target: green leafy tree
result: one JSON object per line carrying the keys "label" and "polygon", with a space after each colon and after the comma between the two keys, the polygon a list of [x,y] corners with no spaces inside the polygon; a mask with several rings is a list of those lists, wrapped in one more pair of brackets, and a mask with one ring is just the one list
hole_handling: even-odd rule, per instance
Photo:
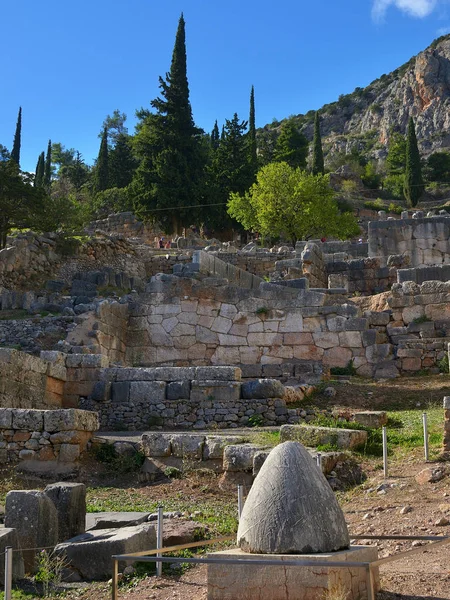
{"label": "green leafy tree", "polygon": [[172,58],[171,67],[164,81],[160,76],[159,83],[162,95],[150,103],[157,113],[151,113],[145,110],[138,112],[139,122],[135,143],[140,164],[133,182],[133,192],[142,207],[142,212],[157,219],[167,231],[178,232],[181,227],[188,226],[200,217],[200,209],[196,210],[196,206],[202,203],[204,176],[204,168],[206,161],[202,139],[202,131],[194,125],[189,95],[186,61],[185,22],[182,14],[178,26]]}
{"label": "green leafy tree", "polygon": [[138,164],[133,152],[131,137],[124,133],[119,133],[115,139],[115,146],[109,152],[109,187],[114,188],[125,188],[131,183]]}
{"label": "green leafy tree", "polygon": [[404,173],[406,164],[406,139],[400,132],[394,132],[390,135],[388,153],[386,159],[386,166],[389,175],[398,175]]}
{"label": "green leafy tree", "polygon": [[274,151],[273,160],[277,162],[286,162],[293,168],[297,167],[306,168],[306,161],[308,153],[308,140],[303,134],[299,132],[293,120],[289,119],[282,124],[280,134],[277,139]]}
{"label": "green leafy tree", "polygon": [[52,144],[51,156],[52,158],[52,163],[55,167],[56,175],[58,177],[62,174],[62,170],[66,167],[72,164],[75,160],[76,150],[72,148],[66,149],[60,142]]}
{"label": "green leafy tree", "polygon": [[21,140],[22,114],[22,108],[20,107],[19,109],[14,138],[12,151],[11,152],[11,157],[17,164],[20,168],[20,162]]}
{"label": "green leafy tree", "polygon": [[51,140],[49,140],[48,145],[45,161],[44,178],[43,177],[44,184],[48,187],[50,186],[51,182],[52,171],[51,160],[51,151],[52,147]]}
{"label": "green leafy tree", "polygon": [[329,176],[311,174],[282,162],[267,165],[258,172],[257,181],[245,195],[231,194],[228,209],[230,215],[241,223],[247,229],[254,229],[265,235],[285,237],[295,243],[299,239],[308,239],[312,237],[332,236],[344,239],[358,234],[359,228],[352,212],[341,213],[334,198],[334,192],[329,184]]}
{"label": "green leafy tree", "polygon": [[324,161],[320,129],[320,117],[318,112],[315,113],[314,126],[313,146],[312,163],[312,171],[313,175],[324,174]]}
{"label": "green leafy tree", "polygon": [[11,159],[4,154],[0,159],[0,248],[5,247],[7,235],[13,227],[17,228],[32,227],[36,224],[38,215],[45,213],[45,202],[46,196],[45,191],[41,188],[35,188],[32,184],[32,175],[27,173],[21,172],[16,161]]}
{"label": "green leafy tree", "polygon": [[368,162],[364,167],[364,171],[362,175],[361,174],[361,179],[364,185],[370,189],[379,189],[381,182],[381,177],[379,173],[377,173],[376,166],[374,162]]}
{"label": "green leafy tree", "polygon": [[61,168],[61,177],[68,180],[74,188],[75,192],[79,192],[89,179],[90,173],[89,167],[85,163],[81,154],[79,151],[75,151],[74,158],[66,165]]}
{"label": "green leafy tree", "polygon": [[443,151],[441,152],[435,152],[429,156],[426,162],[426,177],[429,182],[437,182],[450,183],[450,153]]}
{"label": "green leafy tree", "polygon": [[109,188],[109,161],[108,138],[108,133],[105,127],[102,137],[99,152],[95,169],[95,189],[97,192],[105,190]]}
{"label": "green leafy tree", "polygon": [[45,153],[41,152],[38,159],[35,171],[34,186],[37,187],[41,187],[44,185],[45,167]]}
{"label": "green leafy tree", "polygon": [[105,129],[107,130],[108,138],[112,144],[116,144],[119,136],[126,135],[128,134],[128,129],[125,124],[127,117],[126,113],[122,113],[117,109],[115,109],[112,115],[107,115],[102,125],[102,128],[99,134],[99,138],[103,137]]}
{"label": "green leafy tree", "polygon": [[414,124],[412,117],[411,116],[408,125],[406,144],[406,160],[404,186],[404,195],[410,206],[415,207],[423,193],[424,187],[421,168],[421,164]]}

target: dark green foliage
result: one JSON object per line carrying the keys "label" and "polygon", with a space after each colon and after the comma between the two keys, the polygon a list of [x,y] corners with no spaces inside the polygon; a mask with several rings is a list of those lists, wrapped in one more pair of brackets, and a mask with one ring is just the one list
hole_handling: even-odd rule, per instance
{"label": "dark green foliage", "polygon": [[406,140],[404,136],[397,132],[391,134],[389,141],[389,148],[386,160],[386,164],[389,175],[396,175],[403,174],[406,166]]}
{"label": "dark green foliage", "polygon": [[32,177],[28,174],[21,172],[16,161],[11,160],[0,160],[0,248],[4,247],[6,243],[6,236],[12,227],[21,228],[33,226],[38,215],[45,212],[45,203],[46,195],[42,188],[33,187],[32,182]]}
{"label": "dark green foliage", "polygon": [[365,165],[363,174],[361,177],[363,184],[370,189],[378,189],[380,186],[382,178],[376,171],[376,165],[372,162],[370,162]]}
{"label": "dark green foliage", "polygon": [[21,139],[22,113],[22,108],[20,107],[19,109],[14,138],[12,151],[11,152],[11,157],[17,164],[20,168],[20,161]]}
{"label": "dark green foliage", "polygon": [[404,187],[404,195],[410,206],[415,207],[423,193],[424,187],[421,168],[420,158],[415,131],[414,123],[412,117],[409,119],[406,144],[406,161]]}
{"label": "dark green foliage", "polygon": [[354,362],[352,358],[347,364],[345,367],[332,367],[329,372],[333,375],[350,376],[356,375],[356,370],[354,366]]}
{"label": "dark green foliage", "polygon": [[114,148],[109,151],[109,187],[114,188],[124,188],[130,184],[137,167],[137,162],[133,154],[131,139],[126,133],[119,133],[116,137],[116,142]]}
{"label": "dark green foliage", "polygon": [[260,166],[264,166],[274,161],[274,156],[277,138],[276,130],[272,129],[266,129],[258,133],[257,143],[258,147],[258,159]]}
{"label": "dark green foliage", "polygon": [[125,124],[127,117],[126,113],[121,113],[118,109],[114,109],[113,115],[108,115],[104,121],[102,127],[99,137],[102,138],[105,130],[106,129],[108,135],[108,139],[114,144],[116,144],[119,136],[128,134],[128,130]]}
{"label": "dark green foliage", "polygon": [[211,143],[211,147],[214,151],[218,148],[220,140],[220,136],[219,131],[217,120],[216,119],[210,138]]}
{"label": "dark green foliage", "polygon": [[255,111],[255,107],[254,86],[252,85],[250,97],[249,127],[248,134],[248,149],[250,166],[250,170],[252,171],[256,179],[256,174],[258,170],[257,144],[256,139],[256,130]]}
{"label": "dark green foliage", "polygon": [[133,182],[133,192],[141,205],[143,214],[157,219],[167,231],[178,232],[181,227],[189,226],[199,218],[200,211],[194,208],[202,202],[204,168],[206,161],[202,139],[202,131],[195,126],[192,115],[186,67],[185,22],[182,14],[178,26],[170,71],[163,80],[160,76],[159,83],[162,96],[150,102],[156,113],[143,110],[138,112],[139,121],[136,139],[136,151],[141,162]]}
{"label": "dark green foliage", "polygon": [[36,167],[35,174],[34,183],[35,187],[42,187],[44,183],[45,167],[45,153],[41,152],[38,159]]}
{"label": "dark green foliage", "polygon": [[61,178],[67,178],[77,192],[81,190],[82,186],[89,180],[89,169],[85,163],[80,152],[75,150],[75,155],[70,161],[70,163],[61,167],[59,173]]}
{"label": "dark green foliage", "polygon": [[47,152],[45,160],[45,165],[43,182],[45,186],[49,187],[51,183],[51,151],[52,147],[51,140],[49,140],[48,145]]}
{"label": "dark green foliage", "polygon": [[444,151],[442,152],[435,152],[428,157],[426,164],[426,177],[428,182],[439,182],[450,183],[450,153]]}
{"label": "dark green foliage", "polygon": [[276,142],[273,158],[276,162],[285,162],[294,168],[298,167],[302,168],[306,168],[306,161],[308,153],[308,140],[303,134],[299,132],[293,120],[290,119],[282,123],[280,134]]}
{"label": "dark green foliage", "polygon": [[95,175],[95,188],[97,192],[102,191],[108,189],[109,185],[109,163],[108,136],[107,129],[105,128],[102,136],[99,153],[96,166]]}
{"label": "dark green foliage", "polygon": [[320,117],[318,112],[316,112],[314,122],[313,150],[312,163],[312,173],[315,175],[324,174],[324,161],[320,129]]}

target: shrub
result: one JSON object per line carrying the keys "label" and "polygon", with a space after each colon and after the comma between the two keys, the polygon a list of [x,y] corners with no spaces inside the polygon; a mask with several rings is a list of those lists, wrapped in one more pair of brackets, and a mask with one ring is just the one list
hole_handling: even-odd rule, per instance
{"label": "shrub", "polygon": [[352,358],[347,364],[345,367],[333,367],[329,370],[332,375],[347,375],[351,376],[356,374],[356,370],[354,366],[354,361]]}

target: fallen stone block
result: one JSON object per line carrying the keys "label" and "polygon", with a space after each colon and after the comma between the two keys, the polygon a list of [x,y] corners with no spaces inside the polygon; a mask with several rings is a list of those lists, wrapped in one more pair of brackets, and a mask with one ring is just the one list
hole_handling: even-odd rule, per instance
{"label": "fallen stone block", "polygon": [[[72,571],[83,580],[102,580],[111,578],[112,562],[111,555],[133,553],[156,548],[156,534],[154,525],[146,524],[141,524],[136,526],[132,526],[115,529],[105,529],[89,531],[56,546],[55,553],[60,556],[64,556],[69,563],[68,571]],[[119,569],[123,569],[127,563],[119,563]]]}
{"label": "fallen stone block", "polygon": [[282,425],[280,429],[280,442],[291,441],[297,441],[306,446],[313,447],[328,445],[335,446],[342,449],[349,449],[356,448],[363,445],[367,440],[368,435],[366,431],[336,428],[319,427],[304,425]]}
{"label": "fallen stone block", "polygon": [[150,512],[100,512],[98,513],[87,513],[85,516],[85,530],[87,531],[103,529],[118,529],[118,528],[134,526],[147,522]]}
{"label": "fallen stone block", "polygon": [[56,546],[58,538],[58,514],[53,502],[44,493],[34,490],[18,490],[9,492],[6,497],[5,512],[5,527],[16,529],[20,546],[23,550],[25,573],[33,573],[35,569],[37,551],[25,549],[44,548]]}
{"label": "fallen stone block", "polygon": [[241,386],[241,392],[242,398],[247,399],[272,398],[283,398],[285,391],[283,384],[279,381],[274,379],[259,379],[255,381],[244,382]]}
{"label": "fallen stone block", "polygon": [[223,459],[223,470],[235,472],[240,471],[252,471],[253,467],[253,461],[256,454],[262,450],[262,447],[252,444],[241,444],[237,445],[229,445],[224,448]]}
{"label": "fallen stone block", "polygon": [[50,484],[44,489],[44,493],[53,503],[57,511],[58,519],[58,542],[62,542],[85,532],[86,498],[86,486],[81,483],[72,483],[58,482],[60,483]]}
{"label": "fallen stone block", "polygon": [[386,425],[388,420],[386,411],[364,411],[353,414],[353,421],[365,427],[372,428],[380,428]]}

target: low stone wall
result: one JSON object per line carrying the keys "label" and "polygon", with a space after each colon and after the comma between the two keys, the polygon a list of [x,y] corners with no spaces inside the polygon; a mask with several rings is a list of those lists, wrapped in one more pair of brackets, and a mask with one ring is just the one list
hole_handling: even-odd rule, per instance
{"label": "low stone wall", "polygon": [[417,213],[417,218],[381,221],[373,221],[369,223],[368,233],[369,247],[369,257],[378,257],[386,261],[390,255],[404,254],[411,256],[411,265],[415,267],[450,263],[450,215],[444,216],[436,216],[422,219],[423,213]]}
{"label": "low stone wall", "polygon": [[366,295],[370,295],[375,294],[389,290],[392,284],[397,281],[397,269],[394,267],[382,266],[382,259],[378,258],[363,258],[349,261],[339,260],[327,260],[326,265],[326,271],[328,275],[328,282],[329,287],[346,287],[350,294],[357,292]]}
{"label": "low stone wall", "polygon": [[284,386],[276,380],[260,380],[259,388],[248,382],[242,382],[240,369],[233,367],[161,367],[149,369],[131,368],[105,369],[93,395],[80,403],[83,408],[98,411],[102,429],[144,430],[149,427],[158,426],[165,428],[198,429],[233,428],[253,423],[268,426],[286,423],[296,423],[308,416],[303,409],[289,409],[284,399]]}
{"label": "low stone wall", "polygon": [[80,410],[71,409],[67,410],[35,410],[4,408],[0,408],[0,463],[15,462],[22,460],[30,460],[68,462],[75,462],[86,449],[88,444],[92,437],[94,432],[98,430],[98,418],[96,413]]}
{"label": "low stone wall", "polygon": [[297,256],[300,256],[307,244],[311,242],[317,245],[324,254],[327,255],[338,253],[344,253],[350,258],[363,258],[368,256],[368,243],[363,243],[348,241],[340,241],[338,240],[322,242],[319,240],[311,240],[310,242],[304,241],[299,241],[296,243],[295,250]]}
{"label": "low stone wall", "polygon": [[[204,251],[196,251],[193,255],[193,264],[192,262],[193,272],[197,270],[201,273],[220,278],[227,279],[230,285],[238,286],[243,289],[257,289],[264,280],[248,271],[245,271],[229,263],[225,262],[213,254],[208,253]],[[178,271],[174,269],[174,274]]]}
{"label": "low stone wall", "polygon": [[295,258],[295,252],[281,252],[273,253],[265,249],[255,248],[253,252],[239,250],[235,252],[207,252],[216,257],[224,262],[235,266],[242,270],[246,271],[262,278],[269,276],[275,271],[275,265],[277,261]]}
{"label": "low stone wall", "polygon": [[443,282],[450,281],[450,264],[443,264],[445,265],[428,266],[404,269],[399,269],[397,272],[397,282],[400,283],[411,281],[420,285],[426,281],[441,281]]}

